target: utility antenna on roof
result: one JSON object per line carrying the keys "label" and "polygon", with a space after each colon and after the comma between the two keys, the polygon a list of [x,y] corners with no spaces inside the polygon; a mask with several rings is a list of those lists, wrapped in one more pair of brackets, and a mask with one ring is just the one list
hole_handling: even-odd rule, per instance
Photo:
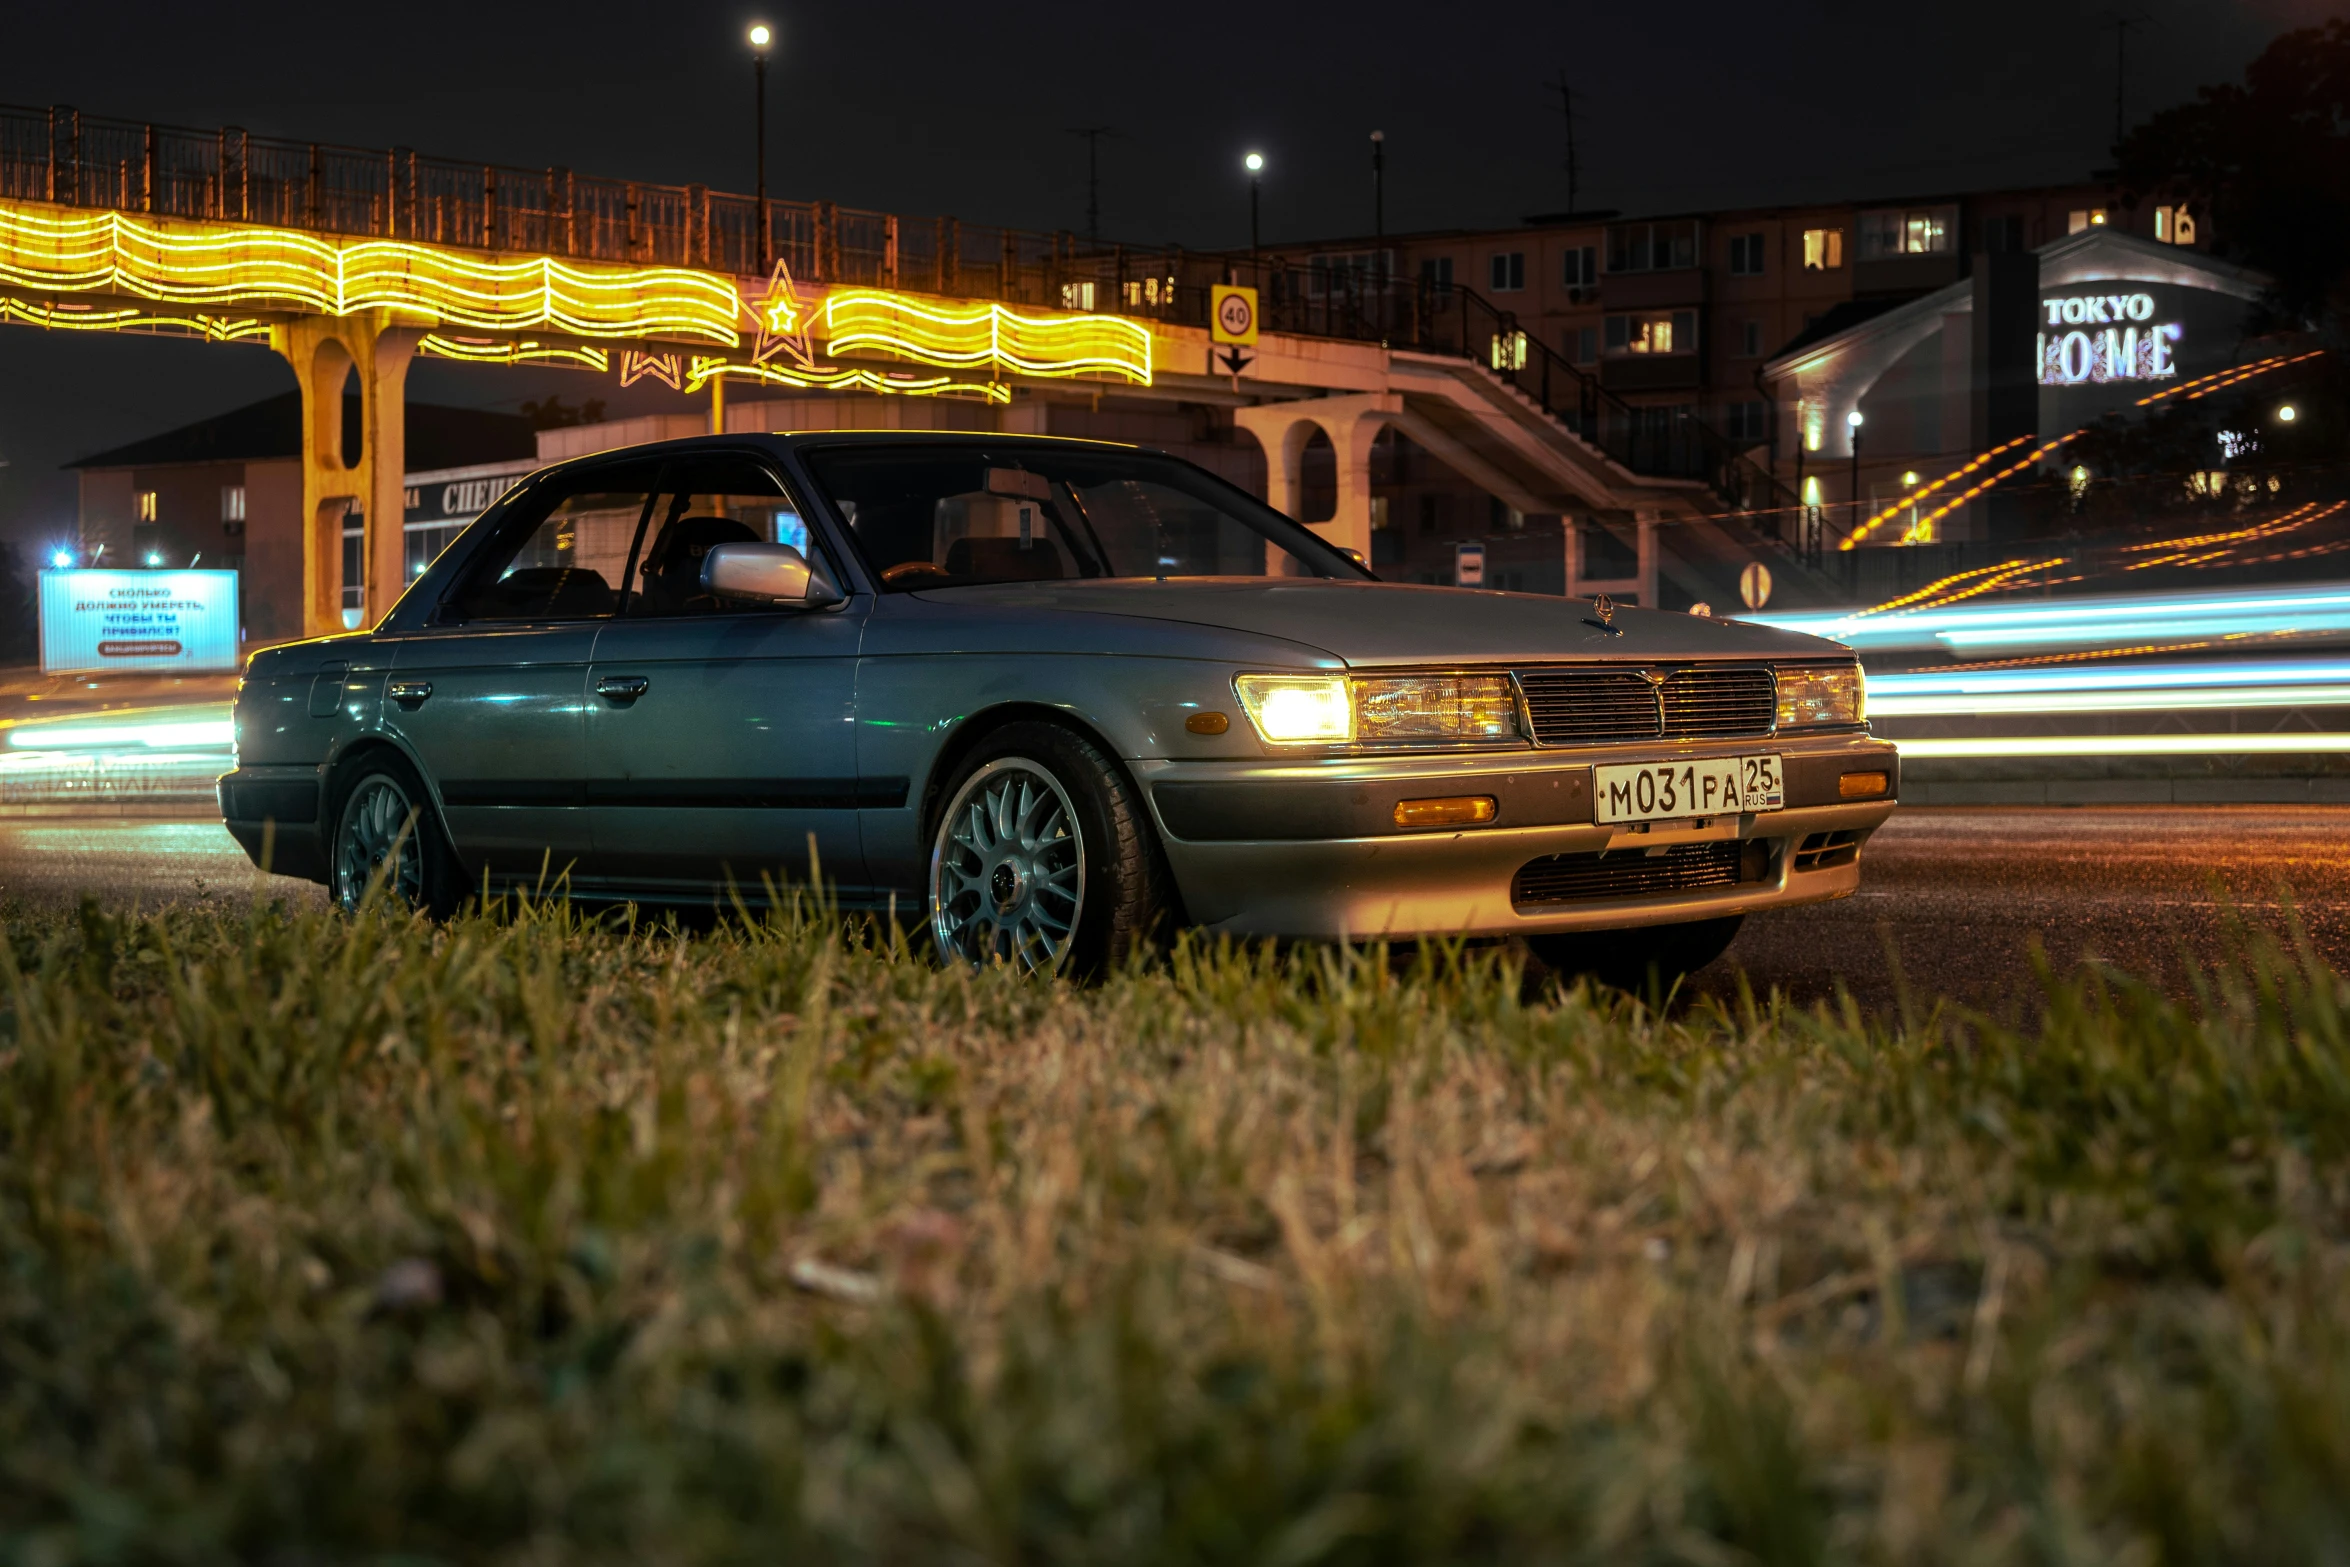
{"label": "utility antenna on roof", "polygon": [[1545,90],[1556,92],[1565,130],[1565,165],[1567,192],[1567,210],[1571,213],[1578,210],[1579,171],[1571,90],[1564,66],[1559,69],[1557,81]]}
{"label": "utility antenna on roof", "polygon": [[1105,137],[1117,138],[1119,134],[1110,126],[1096,125],[1069,129],[1067,133],[1085,138],[1088,145],[1088,179],[1087,234],[1089,244],[1098,247],[1100,241],[1098,189],[1098,150],[1101,139]]}

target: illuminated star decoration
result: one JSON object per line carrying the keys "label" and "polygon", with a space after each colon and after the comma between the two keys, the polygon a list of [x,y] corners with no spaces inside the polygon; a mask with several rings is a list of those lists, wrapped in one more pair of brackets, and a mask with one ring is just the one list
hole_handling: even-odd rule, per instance
{"label": "illuminated star decoration", "polygon": [[779,355],[786,355],[803,367],[814,367],[815,357],[807,325],[787,264],[778,258],[757,314],[760,328],[751,363],[764,366]]}

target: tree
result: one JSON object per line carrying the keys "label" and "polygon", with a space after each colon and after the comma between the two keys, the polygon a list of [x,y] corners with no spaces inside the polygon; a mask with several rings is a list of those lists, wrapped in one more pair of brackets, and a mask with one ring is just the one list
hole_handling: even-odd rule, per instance
{"label": "tree", "polygon": [[2129,199],[2184,203],[2197,218],[2207,220],[2222,253],[2273,278],[2271,309],[2296,322],[2350,318],[2350,21],[2336,20],[2282,34],[2246,68],[2243,83],[2204,86],[2193,101],[2160,112],[2127,134],[2116,149],[2120,184]]}

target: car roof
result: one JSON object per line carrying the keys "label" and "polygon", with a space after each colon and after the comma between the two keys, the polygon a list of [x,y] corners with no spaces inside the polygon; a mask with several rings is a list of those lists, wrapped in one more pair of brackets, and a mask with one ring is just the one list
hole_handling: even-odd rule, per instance
{"label": "car roof", "polygon": [[958,431],[888,430],[818,430],[810,431],[744,432],[686,437],[617,447],[548,464],[552,468],[581,462],[706,449],[739,449],[747,443],[796,451],[817,446],[976,446],[999,450],[1017,447],[1126,453],[1154,452],[1158,450],[1131,443],[1046,435]]}

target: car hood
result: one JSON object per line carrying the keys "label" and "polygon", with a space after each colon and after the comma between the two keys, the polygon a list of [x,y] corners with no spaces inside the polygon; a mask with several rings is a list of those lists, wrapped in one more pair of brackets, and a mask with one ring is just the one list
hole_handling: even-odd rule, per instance
{"label": "car hood", "polygon": [[1093,613],[1227,628],[1321,648],[1351,666],[1621,658],[1644,660],[1816,656],[1846,651],[1829,640],[1750,623],[1623,607],[1613,612],[1613,629],[1600,621],[1590,600],[1482,590],[1323,579],[1197,578],[1164,582],[1127,580],[1034,583],[925,591],[920,597],[965,605]]}

